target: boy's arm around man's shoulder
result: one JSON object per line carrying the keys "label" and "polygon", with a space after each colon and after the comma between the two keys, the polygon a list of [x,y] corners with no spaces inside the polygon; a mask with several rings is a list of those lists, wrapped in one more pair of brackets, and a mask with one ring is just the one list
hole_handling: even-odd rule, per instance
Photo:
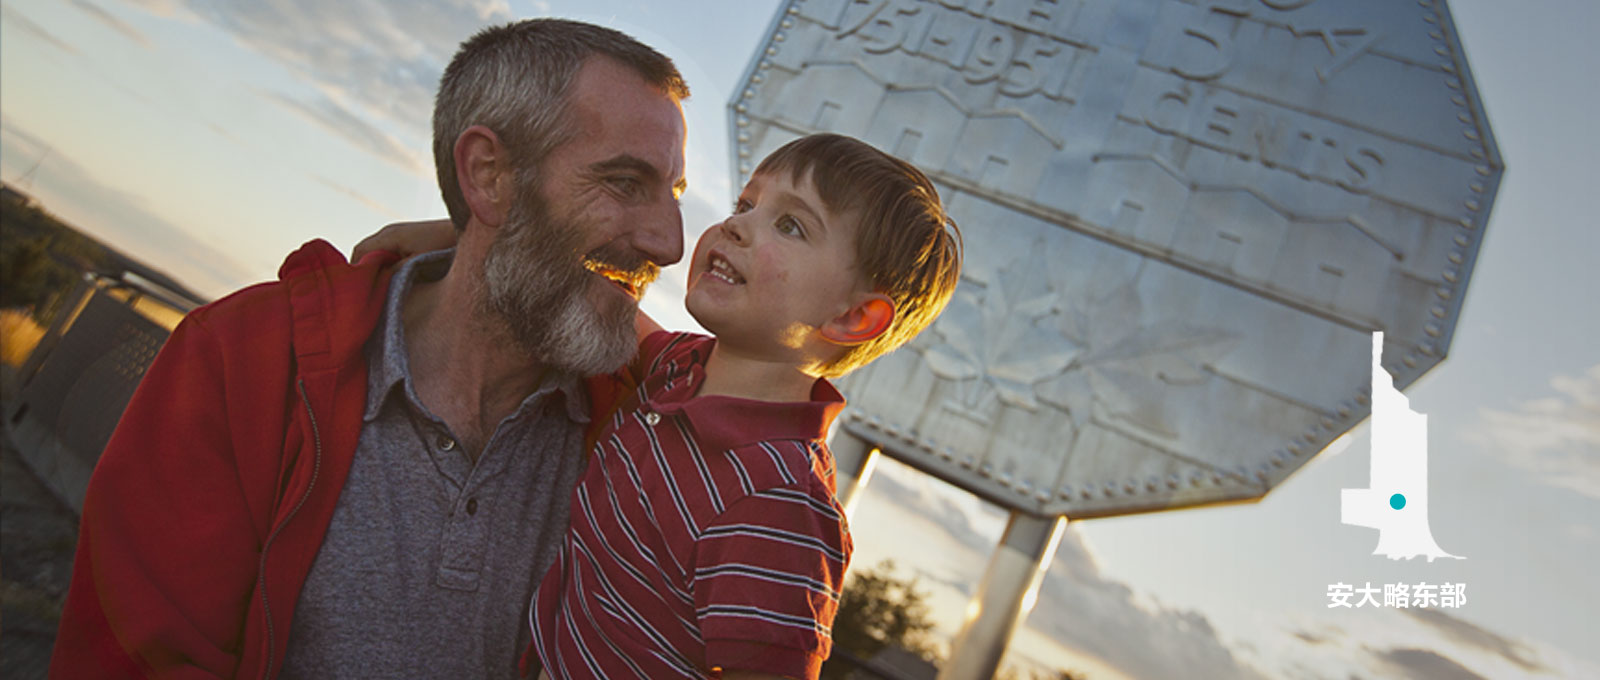
{"label": "boy's arm around man's shoulder", "polygon": [[[276,473],[240,465],[236,439],[261,433],[236,431],[231,422],[246,408],[282,412],[283,404],[249,402],[248,385],[230,385],[228,352],[253,349],[226,346],[206,325],[202,308],[178,326],[144,376],[95,469],[85,499],[73,575],[53,655],[51,677],[129,677],[196,678],[232,677],[238,672],[263,537],[271,503],[261,489],[245,489],[244,478]],[[277,466],[277,462],[259,461],[254,467]]]}

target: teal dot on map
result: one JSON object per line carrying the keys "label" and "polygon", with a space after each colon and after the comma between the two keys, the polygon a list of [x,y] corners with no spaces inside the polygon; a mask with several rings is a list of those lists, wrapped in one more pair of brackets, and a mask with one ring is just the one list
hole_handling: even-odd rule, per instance
{"label": "teal dot on map", "polygon": [[1396,493],[1392,495],[1389,501],[1391,507],[1396,510],[1402,509],[1405,506],[1406,500],[1403,494]]}

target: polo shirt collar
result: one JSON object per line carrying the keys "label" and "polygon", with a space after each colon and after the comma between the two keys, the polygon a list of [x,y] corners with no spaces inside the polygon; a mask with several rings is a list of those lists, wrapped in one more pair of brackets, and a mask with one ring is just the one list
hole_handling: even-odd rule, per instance
{"label": "polo shirt collar", "polygon": [[825,379],[819,378],[813,383],[808,402],[772,402],[722,395],[696,396],[705,378],[704,364],[715,342],[714,338],[706,338],[704,343],[690,350],[684,357],[666,363],[646,379],[646,393],[652,395],[645,403],[646,408],[668,416],[682,415],[689,421],[698,444],[705,451],[721,451],[739,448],[767,440],[795,439],[824,440],[833,420],[845,405],[845,398]]}
{"label": "polo shirt collar", "polygon": [[[421,402],[414,392],[403,325],[403,302],[415,283],[436,281],[447,273],[454,255],[453,248],[418,255],[404,262],[392,278],[378,332],[372,337],[369,358],[368,395],[363,420],[369,423],[378,417],[386,401],[402,386],[405,396],[414,404],[421,408]],[[575,422],[586,423],[590,420],[587,392],[577,376],[563,375],[547,383],[561,392],[568,417]],[[542,396],[546,389],[539,389],[529,396],[529,400]]]}

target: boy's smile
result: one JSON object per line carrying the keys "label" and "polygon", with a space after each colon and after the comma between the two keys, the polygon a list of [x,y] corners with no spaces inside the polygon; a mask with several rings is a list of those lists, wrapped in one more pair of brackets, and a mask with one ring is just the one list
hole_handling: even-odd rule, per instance
{"label": "boy's smile", "polygon": [[824,323],[849,310],[857,293],[866,289],[857,272],[855,239],[857,227],[855,216],[836,214],[825,206],[808,175],[796,184],[787,171],[755,174],[741,193],[734,215],[703,233],[691,259],[686,306],[699,323],[714,334],[725,348],[769,359],[808,364],[816,358],[809,354],[834,349],[821,341],[816,332]]}

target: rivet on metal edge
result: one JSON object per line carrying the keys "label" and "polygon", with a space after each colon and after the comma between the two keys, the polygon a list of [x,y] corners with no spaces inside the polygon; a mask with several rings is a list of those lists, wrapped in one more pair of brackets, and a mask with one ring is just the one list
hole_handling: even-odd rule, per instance
{"label": "rivet on metal edge", "polygon": [[769,56],[775,56],[778,54],[778,50],[776,46],[769,46],[764,52]]}
{"label": "rivet on metal edge", "polygon": [[780,22],[780,27],[787,29],[794,27],[794,20],[786,18]]}
{"label": "rivet on metal edge", "polygon": [[1486,188],[1484,184],[1480,182],[1474,182],[1469,185],[1470,190],[1476,193],[1480,193],[1485,192]]}
{"label": "rivet on metal edge", "polygon": [[737,136],[737,140],[742,143],[750,142],[751,135],[746,131],[740,131]]}
{"label": "rivet on metal edge", "polygon": [[993,470],[992,464],[988,463],[984,463],[977,469],[980,476],[987,478],[991,477]]}
{"label": "rivet on metal edge", "polygon": [[1150,492],[1154,492],[1157,490],[1160,480],[1156,477],[1151,477],[1146,482],[1146,489]]}
{"label": "rivet on metal edge", "polygon": [[1352,405],[1348,402],[1343,402],[1336,411],[1342,419],[1349,419],[1353,413]]}
{"label": "rivet on metal edge", "polygon": [[1334,427],[1334,422],[1331,418],[1325,417],[1321,419],[1321,424],[1323,429],[1330,430]]}
{"label": "rivet on metal edge", "polygon": [[1137,490],[1138,487],[1136,481],[1132,480],[1124,482],[1123,487],[1124,492],[1130,495],[1134,494]]}
{"label": "rivet on metal edge", "polygon": [[1451,102],[1458,106],[1466,106],[1466,99],[1462,96],[1458,95],[1451,97]]}
{"label": "rivet on metal edge", "polygon": [[1221,485],[1224,480],[1223,476],[1218,472],[1213,471],[1211,475],[1211,480],[1212,484],[1217,485]]}
{"label": "rivet on metal edge", "polygon": [[1462,251],[1451,251],[1446,258],[1453,264],[1461,264],[1464,260]]}
{"label": "rivet on metal edge", "polygon": [[1040,491],[1034,496],[1035,500],[1041,503],[1048,502],[1051,498],[1050,494],[1046,491]]}
{"label": "rivet on metal edge", "polygon": [[1302,453],[1303,449],[1298,443],[1291,443],[1285,448],[1291,455],[1298,456]]}
{"label": "rivet on metal edge", "polygon": [[741,127],[745,127],[749,126],[750,122],[749,118],[746,116],[738,116],[736,119],[737,126]]}
{"label": "rivet on metal edge", "polygon": [[1285,465],[1287,457],[1285,453],[1281,451],[1275,453],[1270,457],[1270,462],[1272,466],[1281,468]]}
{"label": "rivet on metal edge", "polygon": [[1461,80],[1454,78],[1447,78],[1445,82],[1448,88],[1453,89],[1459,90],[1461,87]]}
{"label": "rivet on metal edge", "polygon": [[774,34],[772,38],[774,42],[783,42],[786,38],[786,33],[779,32]]}
{"label": "rivet on metal edge", "polygon": [[744,174],[748,174],[751,169],[749,163],[740,163],[739,167],[739,171]]}
{"label": "rivet on metal edge", "polygon": [[1475,171],[1481,176],[1486,176],[1490,175],[1492,171],[1490,167],[1486,165],[1480,165],[1475,168]]}
{"label": "rivet on metal edge", "polygon": [[1408,355],[1403,359],[1403,363],[1409,368],[1415,368],[1418,364],[1416,357]]}
{"label": "rivet on metal edge", "polygon": [[1265,482],[1268,480],[1268,474],[1269,468],[1263,468],[1257,470],[1255,476],[1258,481]]}
{"label": "rivet on metal edge", "polygon": [[1476,212],[1481,208],[1481,204],[1475,200],[1467,200],[1464,204],[1466,208],[1470,211]]}
{"label": "rivet on metal edge", "polygon": [[1428,33],[1429,37],[1438,40],[1442,40],[1443,36],[1442,32],[1435,30]]}
{"label": "rivet on metal edge", "polygon": [[1465,235],[1459,234],[1454,238],[1454,242],[1459,246],[1465,247],[1470,244],[1470,240]]}
{"label": "rivet on metal edge", "polygon": [[1091,487],[1086,487],[1081,490],[1079,494],[1081,499],[1085,500],[1089,500],[1093,498],[1094,492]]}
{"label": "rivet on metal edge", "polygon": [[1433,357],[1436,353],[1436,347],[1432,342],[1420,344],[1418,348],[1421,354],[1428,357]]}
{"label": "rivet on metal edge", "polygon": [[1436,15],[1432,14],[1426,14],[1423,16],[1423,20],[1428,23],[1437,23],[1438,19]]}
{"label": "rivet on metal edge", "polygon": [[767,59],[764,59],[759,62],[759,68],[765,70],[772,68],[773,62]]}
{"label": "rivet on metal edge", "polygon": [[1478,133],[1474,130],[1469,129],[1464,131],[1463,134],[1464,137],[1472,141],[1477,141],[1479,137]]}
{"label": "rivet on metal edge", "polygon": [[1058,493],[1059,497],[1064,500],[1070,500],[1074,491],[1070,484],[1062,487]]}
{"label": "rivet on metal edge", "polygon": [[954,457],[954,452],[949,448],[944,448],[938,453],[943,460],[948,461],[952,460]]}
{"label": "rivet on metal edge", "polygon": [[1442,64],[1441,64],[1440,68],[1446,73],[1453,74],[1457,72],[1453,64],[1447,62]]}
{"label": "rivet on metal edge", "polygon": [[1431,337],[1437,337],[1441,334],[1441,329],[1437,324],[1429,323],[1424,328],[1424,333]]}
{"label": "rivet on metal edge", "polygon": [[975,460],[970,456],[967,457],[963,458],[960,462],[961,467],[968,469],[974,468]]}
{"label": "rivet on metal edge", "polygon": [[1442,306],[1435,306],[1430,309],[1430,314],[1437,318],[1445,318],[1447,314],[1447,310]]}
{"label": "rivet on metal edge", "polygon": [[1117,494],[1115,482],[1105,482],[1103,489],[1103,494],[1108,497],[1113,497]]}
{"label": "rivet on metal edge", "polygon": [[738,156],[742,158],[749,158],[751,154],[749,148],[741,144],[738,150]]}
{"label": "rivet on metal edge", "polygon": [[1458,225],[1465,229],[1469,230],[1474,228],[1474,222],[1470,216],[1463,216],[1457,220]]}
{"label": "rivet on metal edge", "polygon": [[755,88],[747,88],[743,94],[743,99],[751,99],[755,97],[756,93]]}
{"label": "rivet on metal edge", "polygon": [[798,7],[792,5],[787,9],[787,13],[793,15],[798,15],[799,11]]}
{"label": "rivet on metal edge", "polygon": [[1448,288],[1442,287],[1435,290],[1436,296],[1443,300],[1449,300],[1452,295],[1452,291]]}
{"label": "rivet on metal edge", "polygon": [[758,73],[751,76],[751,84],[759,84],[763,82],[765,77]]}
{"label": "rivet on metal edge", "polygon": [[882,417],[875,415],[869,417],[868,424],[875,429],[882,429],[883,425]]}
{"label": "rivet on metal edge", "polygon": [[1441,56],[1449,56],[1450,53],[1447,47],[1440,46],[1435,48],[1435,53]]}
{"label": "rivet on metal edge", "polygon": [[1177,489],[1179,486],[1181,481],[1180,476],[1174,473],[1169,475],[1166,481],[1166,483],[1169,489]]}
{"label": "rivet on metal edge", "polygon": [[1472,119],[1470,115],[1466,112],[1458,113],[1458,120],[1463,123],[1471,123]]}

